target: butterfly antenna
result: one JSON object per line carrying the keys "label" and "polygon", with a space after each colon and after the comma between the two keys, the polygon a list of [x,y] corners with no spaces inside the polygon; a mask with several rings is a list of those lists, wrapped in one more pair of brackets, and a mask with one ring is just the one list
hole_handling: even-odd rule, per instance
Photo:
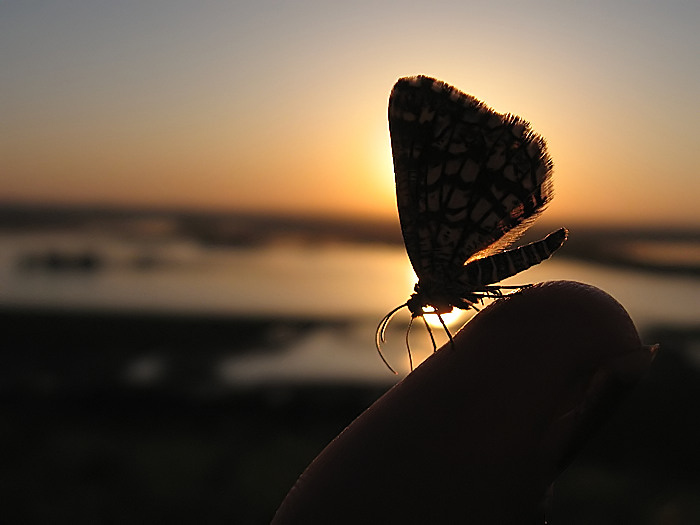
{"label": "butterfly antenna", "polygon": [[375,335],[375,344],[380,357],[383,362],[391,372],[397,375],[397,373],[389,364],[383,355],[381,349],[381,344],[385,342],[385,334],[387,326],[394,315],[401,309],[407,306],[407,302],[399,306],[398,306],[385,315],[378,325]]}
{"label": "butterfly antenna", "polygon": [[409,337],[410,330],[413,322],[413,318],[412,316],[407,327],[406,333],[405,335],[405,339],[409,361],[410,370],[413,371],[413,364],[412,353],[410,348]]}
{"label": "butterfly antenna", "polygon": [[437,315],[440,322],[445,331],[449,338],[452,348],[454,348],[454,341],[450,332],[445,322],[440,314],[438,313]]}
{"label": "butterfly antenna", "polygon": [[437,348],[436,344],[432,330],[427,322],[424,315],[420,316],[422,317],[424,324],[427,330],[431,340],[434,353],[437,349]]}

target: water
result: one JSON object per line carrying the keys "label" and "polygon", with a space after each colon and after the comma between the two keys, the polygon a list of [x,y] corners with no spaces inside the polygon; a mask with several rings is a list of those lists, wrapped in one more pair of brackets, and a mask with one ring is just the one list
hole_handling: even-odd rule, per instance
{"label": "water", "polygon": [[[279,353],[257,352],[255,346],[248,348],[244,355],[232,355],[221,362],[217,370],[218,379],[225,384],[245,385],[268,381],[317,381],[386,382],[394,380],[377,359],[373,341],[376,324],[388,310],[405,301],[411,292],[415,279],[402,246],[375,244],[276,242],[260,247],[207,247],[175,237],[147,241],[123,236],[97,236],[82,232],[4,234],[0,238],[0,306],[67,310],[118,311],[196,315],[224,315],[239,319],[265,318],[322,320],[318,328],[282,345]],[[642,332],[657,325],[697,326],[700,318],[700,280],[689,277],[637,272],[570,260],[558,256],[511,279],[504,284],[519,284],[562,279],[585,282],[604,289],[624,305]],[[403,334],[408,316],[402,316],[392,324],[387,352],[403,372],[407,371]],[[419,325],[412,334],[418,361],[429,354],[428,339]]]}

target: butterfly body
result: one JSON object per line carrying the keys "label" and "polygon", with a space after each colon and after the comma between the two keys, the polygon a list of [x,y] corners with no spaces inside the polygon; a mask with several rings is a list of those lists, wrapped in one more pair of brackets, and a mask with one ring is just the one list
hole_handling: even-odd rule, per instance
{"label": "butterfly body", "polygon": [[562,245],[567,237],[567,229],[561,228],[540,241],[479,259],[461,267],[461,271],[443,281],[432,278],[423,278],[415,285],[414,292],[406,303],[413,317],[422,316],[427,305],[434,309],[429,313],[438,314],[449,313],[453,308],[468,309],[479,302],[485,297],[500,296],[499,287],[491,285],[517,274],[550,257],[552,253]]}
{"label": "butterfly body", "polygon": [[384,339],[384,331],[392,315],[404,306],[410,310],[412,319],[431,313],[441,315],[455,308],[472,309],[486,297],[501,297],[501,288],[496,283],[546,259],[566,241],[567,232],[563,228],[534,243],[504,251],[543,210],[552,197],[552,164],[543,139],[531,130],[528,123],[514,115],[501,115],[474,98],[440,81],[427,77],[419,76],[400,79],[393,88],[389,102],[389,121],[400,223],[407,252],[418,279],[414,292],[405,303],[388,314],[377,328],[377,348]]}

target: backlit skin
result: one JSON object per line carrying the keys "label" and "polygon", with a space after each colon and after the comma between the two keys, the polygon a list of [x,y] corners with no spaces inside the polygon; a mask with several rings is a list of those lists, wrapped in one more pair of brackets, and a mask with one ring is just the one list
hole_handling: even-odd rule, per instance
{"label": "backlit skin", "polygon": [[619,401],[645,374],[657,347],[643,347],[633,323],[619,302],[595,287],[567,281],[558,281],[534,286],[500,300],[485,308],[454,336],[455,347],[444,346],[370,407],[329,445],[305,471],[278,510],[272,524],[417,523],[543,524],[547,490]]}

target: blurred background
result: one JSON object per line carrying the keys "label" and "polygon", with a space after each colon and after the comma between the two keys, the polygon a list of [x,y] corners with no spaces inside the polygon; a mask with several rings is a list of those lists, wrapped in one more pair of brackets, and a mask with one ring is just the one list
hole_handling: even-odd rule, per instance
{"label": "blurred background", "polygon": [[[407,299],[415,282],[398,227],[386,114],[389,91],[398,77],[421,74],[437,77],[481,99],[498,111],[518,113],[546,138],[555,164],[556,198],[525,240],[567,225],[571,238],[553,259],[510,280],[508,285],[567,278],[600,286],[627,307],[646,343],[662,343],[651,373],[558,482],[555,495],[555,524],[683,524],[700,522],[700,222],[697,148],[700,3],[687,1],[539,2],[242,2],[174,0],[26,2],[0,1],[0,216],[0,476],[4,522],[136,523],[157,521],[265,524],[302,470],[340,430],[409,371],[403,338],[408,316],[398,316],[388,331],[387,359],[402,372],[397,378],[382,366],[374,348],[374,331],[383,314]],[[419,360],[430,354],[428,335],[416,325],[410,339]]]}

